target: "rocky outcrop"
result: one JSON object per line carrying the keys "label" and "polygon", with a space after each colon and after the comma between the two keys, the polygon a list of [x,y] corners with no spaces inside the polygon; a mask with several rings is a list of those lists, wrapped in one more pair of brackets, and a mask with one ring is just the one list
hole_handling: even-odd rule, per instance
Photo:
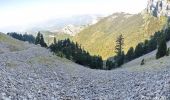
{"label": "rocky outcrop", "polygon": [[87,27],[88,27],[88,25],[76,26],[71,24],[69,25],[68,25],[63,28],[58,32],[60,33],[69,34],[70,36],[74,36],[81,31]]}
{"label": "rocky outcrop", "polygon": [[164,16],[170,17],[170,1],[168,0],[148,0],[147,11],[148,13],[152,14],[152,15],[157,17]]}

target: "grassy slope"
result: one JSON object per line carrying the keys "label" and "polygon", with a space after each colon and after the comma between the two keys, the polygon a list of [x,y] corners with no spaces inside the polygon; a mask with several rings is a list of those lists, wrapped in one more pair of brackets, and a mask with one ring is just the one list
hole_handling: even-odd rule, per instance
{"label": "grassy slope", "polygon": [[[134,60],[123,65],[122,68],[124,68],[128,69],[128,70],[133,72],[136,71],[140,71],[138,72],[149,70],[151,71],[156,70],[160,70],[169,66],[170,65],[169,58],[170,60],[170,56],[166,56],[160,59],[156,60],[156,54],[157,50],[156,50],[152,52],[142,56],[143,57],[140,57]],[[140,64],[141,64],[142,59],[145,59],[145,64],[141,66]],[[170,47],[170,42],[169,43],[168,41],[167,46]]]}
{"label": "grassy slope", "polygon": [[122,13],[117,13],[105,18],[98,23],[84,30],[74,37],[74,40],[78,42],[80,44],[87,50],[92,54],[99,55],[100,55],[105,59],[109,57],[114,55],[114,50],[116,37],[122,33],[125,39],[125,44],[124,49],[126,53],[128,49],[128,48],[132,46],[134,47],[138,43],[147,39],[155,32],[162,29],[167,21],[168,20],[164,17],[162,17],[159,19],[146,14],[141,15],[141,14],[134,15],[130,15]]}
{"label": "grassy slope", "polygon": [[[66,59],[60,58],[56,56],[50,55],[43,53],[48,51],[43,48],[39,47],[38,47],[34,45],[30,45],[12,38],[4,34],[0,33],[0,40],[1,46],[3,42],[7,47],[8,45],[7,49],[10,46],[17,48],[15,50],[16,52],[22,50],[27,50],[27,48],[33,48],[40,54],[38,54],[39,56],[32,57],[25,62],[30,63],[40,63],[44,64],[49,65],[49,67],[55,66],[54,62],[55,63],[61,64],[59,65],[63,67],[63,68],[68,70],[68,73],[70,73],[77,69],[81,69],[83,68],[85,70],[89,70],[94,72],[95,70],[93,70],[83,67],[72,62]],[[138,72],[151,70],[161,70],[161,69],[166,67],[170,65],[169,58],[170,60],[170,56],[161,58],[162,59],[156,60],[155,58],[156,50],[152,52],[134,60],[130,62],[123,65],[122,68],[116,69],[117,70],[127,70],[131,72]],[[11,61],[7,62],[7,66],[12,67],[18,66],[17,65],[17,63],[18,62],[9,60]],[[145,65],[141,66],[140,64],[143,58],[144,60],[145,58]],[[170,47],[170,42],[168,42],[168,47]],[[1,52],[1,49],[5,49],[4,48],[0,48],[0,50]],[[42,56],[41,53],[39,52],[40,50],[42,52]],[[110,72],[114,72],[114,70],[113,70]],[[96,70],[97,73],[99,71],[97,70]],[[11,52],[13,52],[12,50]],[[30,52],[32,52],[31,50]]]}
{"label": "grassy slope", "polygon": [[[16,51],[23,50],[25,46],[24,47],[24,43],[12,38],[12,37],[6,35],[2,33],[0,33],[0,42],[5,44],[8,45],[8,46],[11,52],[12,51]],[[4,48],[0,48],[0,52],[1,50],[2,49]]]}

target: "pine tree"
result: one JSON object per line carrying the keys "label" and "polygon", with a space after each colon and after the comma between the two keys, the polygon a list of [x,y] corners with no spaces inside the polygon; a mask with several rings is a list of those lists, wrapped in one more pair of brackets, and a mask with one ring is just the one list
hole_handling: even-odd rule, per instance
{"label": "pine tree", "polygon": [[106,69],[108,70],[112,70],[110,69],[115,68],[115,65],[112,61],[108,60],[106,62]]}
{"label": "pine tree", "polygon": [[167,53],[167,46],[165,38],[162,38],[158,46],[158,50],[156,55],[156,59],[158,59],[165,56]]}
{"label": "pine tree", "polygon": [[116,66],[118,66],[118,67],[122,65],[124,62],[124,54],[123,50],[124,40],[123,35],[121,35],[117,38],[116,42],[115,51],[116,54],[115,59]]}
{"label": "pine tree", "polygon": [[23,41],[28,41],[29,43],[33,43],[34,45],[35,41],[35,37],[32,35],[26,34],[28,33],[23,34],[20,34],[13,32],[12,33],[8,33],[6,34],[16,39]]}
{"label": "pine tree", "polygon": [[132,46],[128,51],[126,55],[126,59],[127,61],[131,61],[134,57],[134,48]]}
{"label": "pine tree", "polygon": [[118,67],[124,64],[124,58],[125,56],[123,51],[120,56],[118,56],[116,61],[117,63],[117,65]]}
{"label": "pine tree", "polygon": [[40,40],[41,37],[41,33],[39,31],[36,37],[35,42],[36,46],[37,44],[41,44],[40,43],[41,38]]}
{"label": "pine tree", "polygon": [[41,33],[40,38],[40,45],[43,47],[47,47],[47,44],[45,43],[43,35]]}
{"label": "pine tree", "polygon": [[143,55],[144,53],[143,47],[143,43],[140,43],[136,46],[135,51],[135,58],[137,58]]}
{"label": "pine tree", "polygon": [[43,47],[47,47],[47,44],[45,43],[43,35],[39,32],[38,33],[36,37],[35,43],[36,45],[39,44]]}
{"label": "pine tree", "polygon": [[149,52],[149,40],[145,40],[143,48],[143,53],[146,54]]}
{"label": "pine tree", "polygon": [[148,52],[150,52],[156,49],[157,47],[157,41],[156,37],[151,37],[151,38],[148,44]]}
{"label": "pine tree", "polygon": [[123,49],[124,41],[123,35],[121,34],[117,39],[116,41],[115,52],[117,55],[121,55]]}
{"label": "pine tree", "polygon": [[88,66],[93,69],[103,69],[103,62],[102,57],[98,56],[92,56],[86,51],[82,48],[81,47],[78,43],[71,42],[69,39],[67,39],[59,41],[54,44],[51,44],[49,47],[51,50],[52,51],[59,56],[61,56],[71,60],[75,62],[76,63],[80,64],[84,66]]}
{"label": "pine tree", "polygon": [[55,36],[54,38],[54,44],[56,44],[57,43],[56,38]]}

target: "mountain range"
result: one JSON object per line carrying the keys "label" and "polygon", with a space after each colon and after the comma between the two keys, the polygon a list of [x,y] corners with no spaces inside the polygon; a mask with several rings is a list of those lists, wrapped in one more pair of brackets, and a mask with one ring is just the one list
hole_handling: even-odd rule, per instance
{"label": "mountain range", "polygon": [[37,31],[41,31],[43,33],[47,43],[49,44],[53,42],[53,38],[56,37],[58,41],[59,40],[69,38],[74,41],[79,43],[86,50],[90,52],[90,54],[94,55],[98,55],[102,56],[103,59],[106,59],[115,55],[114,49],[115,47],[115,41],[117,37],[121,34],[122,34],[125,39],[125,41],[124,48],[125,54],[130,47],[135,47],[139,42],[143,42],[146,39],[150,39],[148,38],[154,34],[154,33],[163,29],[166,27],[169,14],[169,4],[170,6],[169,0],[148,0],[148,4],[145,10],[140,13],[136,14],[120,13],[115,13],[107,17],[106,17],[102,15],[86,15],[74,16],[66,18],[63,18],[53,19],[36,24],[30,28],[26,29],[28,33],[32,33],[33,34],[37,33]]}
{"label": "mountain range", "polygon": [[[77,18],[73,18],[76,20],[69,22],[75,22],[80,24],[65,24],[65,27],[61,28],[59,31],[55,31],[54,36],[55,37],[60,40],[62,39],[69,38],[74,41],[79,43],[85,49],[90,52],[90,54],[94,55],[98,55],[102,56],[103,59],[106,59],[115,55],[114,49],[115,47],[115,41],[117,37],[121,34],[124,36],[125,40],[124,48],[125,54],[130,47],[135,47],[138,43],[150,38],[155,32],[160,31],[165,28],[166,28],[168,20],[169,14],[169,5],[170,5],[169,1],[165,0],[149,0],[147,6],[145,10],[138,14],[119,13],[115,13],[107,17],[92,17],[82,16]],[[50,40],[50,44],[53,40],[53,38],[47,38],[50,36],[46,35],[46,39]],[[84,20],[84,19],[88,19],[89,20]]]}
{"label": "mountain range", "polygon": [[37,32],[37,31],[52,32],[56,34],[68,34],[72,36],[73,36],[77,33],[78,33],[85,28],[96,23],[105,16],[101,15],[78,15],[76,16],[68,17],[64,18],[60,18],[52,19],[39,23],[38,23],[34,25],[29,28],[28,28],[24,30],[30,33],[34,33],[33,34]]}

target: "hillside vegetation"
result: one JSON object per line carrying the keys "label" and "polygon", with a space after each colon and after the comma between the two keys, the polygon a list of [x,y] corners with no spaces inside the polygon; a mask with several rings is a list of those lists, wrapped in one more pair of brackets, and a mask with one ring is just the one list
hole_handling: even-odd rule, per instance
{"label": "hillside vegetation", "polygon": [[107,58],[115,55],[114,51],[115,45],[115,41],[117,37],[121,34],[122,34],[125,39],[125,43],[124,48],[125,54],[130,47],[135,47],[139,42],[143,42],[146,38],[147,39],[156,32],[163,29],[167,22],[167,18],[163,17],[157,18],[152,16],[148,14],[139,14],[133,15],[122,13],[116,13],[112,15],[103,19],[96,24],[89,27],[84,30],[78,34],[74,37],[73,36],[73,40],[77,42],[82,45],[85,49],[85,50],[89,51],[92,55],[99,55],[103,57],[103,59],[107,59]]}
{"label": "hillside vegetation", "polygon": [[58,42],[58,40],[63,40],[68,39],[66,38],[72,39],[72,36],[68,34],[60,33],[55,32],[53,33],[54,32],[44,31],[40,31],[44,36],[45,42],[49,45],[53,43],[54,41],[54,36]]}
{"label": "hillside vegetation", "polygon": [[[13,39],[13,38],[2,33],[0,33],[0,41],[1,45],[3,45],[0,49],[0,53],[7,52],[9,51],[12,52],[23,50],[25,48],[27,48],[23,43],[17,40]],[[7,48],[9,49],[4,49]]]}
{"label": "hillside vegetation", "polygon": [[[169,61],[170,57],[164,57],[158,60],[155,60],[155,51],[149,54],[130,62],[126,64],[120,68],[113,70],[109,71],[99,70],[93,70],[76,64],[70,61],[63,58],[60,58],[52,54],[48,49],[38,46],[24,42],[18,41],[10,37],[0,33],[0,48],[3,52],[0,53],[0,67],[1,65],[0,76],[1,79],[0,84],[0,99],[5,100],[13,100],[17,99],[32,100],[36,99],[39,100],[61,100],[65,99],[78,100],[82,100],[86,99],[88,100],[97,99],[111,100],[109,99],[122,100],[127,100],[125,99],[134,100],[170,100],[170,86],[169,82],[170,72],[170,65]],[[145,65],[141,66],[140,63],[143,58],[146,59]],[[14,51],[9,50],[14,47],[13,46],[17,49]]]}

